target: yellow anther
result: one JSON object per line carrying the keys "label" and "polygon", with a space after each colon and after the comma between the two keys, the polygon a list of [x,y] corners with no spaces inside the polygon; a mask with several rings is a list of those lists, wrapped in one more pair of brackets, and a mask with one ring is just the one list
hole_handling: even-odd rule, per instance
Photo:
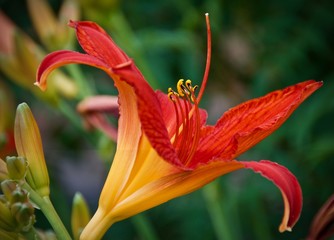
{"label": "yellow anther", "polygon": [[185,95],[184,88],[184,79],[180,79],[177,84],[177,88],[178,94],[182,97],[186,96]]}
{"label": "yellow anther", "polygon": [[189,96],[191,95],[191,89],[187,87],[184,83],[184,79],[180,79],[177,84],[177,89],[180,96],[183,97],[186,95]]}
{"label": "yellow anther", "polygon": [[172,101],[174,102],[175,101],[174,97],[175,95],[173,91],[169,91],[168,94],[168,98]]}
{"label": "yellow anther", "polygon": [[179,97],[179,94],[173,90],[173,89],[169,87],[168,90],[168,97],[171,101],[175,102],[176,98],[175,100],[175,97]]}
{"label": "yellow anther", "polygon": [[[195,95],[194,94],[196,90],[198,87],[197,85],[193,86],[191,80],[187,79],[189,80],[184,81],[184,79],[180,79],[177,83],[177,92],[172,89],[173,88],[168,88],[168,97],[173,101],[177,100],[174,98],[177,97],[183,97],[187,96],[187,98],[191,98],[190,99],[193,103],[195,99]],[[173,97],[174,96],[176,97]]]}
{"label": "yellow anther", "polygon": [[174,92],[172,88],[170,86],[168,89],[168,94],[171,93],[173,93]]}
{"label": "yellow anther", "polygon": [[191,80],[188,79],[188,81],[187,79],[185,83],[187,88],[188,88],[191,92],[192,88]]}

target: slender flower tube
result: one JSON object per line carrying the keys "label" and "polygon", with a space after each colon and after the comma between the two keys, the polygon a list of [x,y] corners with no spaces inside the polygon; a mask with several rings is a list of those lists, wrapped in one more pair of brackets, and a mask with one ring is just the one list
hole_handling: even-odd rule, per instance
{"label": "slender flower tube", "polygon": [[234,159],[255,145],[280,127],[283,123],[302,102],[321,86],[322,82],[309,80],[243,103],[229,110],[213,126],[205,125],[207,115],[205,110],[199,108],[199,103],[203,95],[209,72],[211,53],[211,35],[208,15],[206,15],[208,34],[208,51],[204,76],[198,94],[196,94],[198,87],[192,85],[190,80],[181,80],[177,83],[176,90],[170,88],[167,94],[152,89],[146,81],[134,63],[113,41],[103,29],[93,22],[80,22],[72,21],[68,24],[75,29],[78,40],[86,54],[64,50],[51,53],[41,63],[37,73],[37,85],[44,91],[47,86],[47,77],[52,70],[66,64],[77,63],[93,66],[103,70],[112,78],[119,92],[119,120],[116,153],[100,197],[97,211],[84,230],[80,239],[100,239],[112,224],[170,200],[196,190],[220,176],[239,169],[247,168],[259,173],[274,183],[282,193],[285,209],[280,227],[281,232],[292,229],[300,216],[302,205],[302,195],[300,186],[294,175],[286,168],[276,163],[265,160],[259,161],[238,161]]}
{"label": "slender flower tube", "polygon": [[29,185],[42,197],[49,196],[49,178],[44,156],[43,148],[40,133],[37,125],[35,120],[29,107],[26,103],[21,103],[17,108],[14,131],[15,143],[18,156],[25,157],[28,163],[28,168],[26,174],[26,180]]}

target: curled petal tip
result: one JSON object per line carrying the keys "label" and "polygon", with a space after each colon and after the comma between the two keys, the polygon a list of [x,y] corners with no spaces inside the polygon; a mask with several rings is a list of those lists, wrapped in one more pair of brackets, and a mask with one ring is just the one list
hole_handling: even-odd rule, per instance
{"label": "curled petal tip", "polygon": [[285,208],[284,211],[283,218],[279,227],[279,232],[291,231],[293,226],[295,225],[299,218],[302,208],[302,195],[301,188],[295,176],[286,168],[276,163],[265,160],[258,162],[242,162],[246,168],[252,169],[254,171],[260,174],[269,180],[270,180],[280,189],[283,199]]}
{"label": "curled petal tip", "polygon": [[279,227],[279,232],[284,233],[282,232],[289,231],[287,232],[292,232],[292,228],[287,226],[283,224],[282,223]]}
{"label": "curled petal tip", "polygon": [[43,91],[47,90],[46,89],[46,86],[43,86],[37,81],[33,84],[38,87]]}

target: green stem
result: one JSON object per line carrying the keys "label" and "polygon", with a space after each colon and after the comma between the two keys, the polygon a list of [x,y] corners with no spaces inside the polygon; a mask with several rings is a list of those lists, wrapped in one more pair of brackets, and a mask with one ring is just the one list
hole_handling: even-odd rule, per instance
{"label": "green stem", "polygon": [[234,239],[230,231],[228,221],[225,216],[226,216],[220,204],[221,200],[221,197],[219,197],[217,182],[213,182],[205,187],[204,189],[203,187],[203,193],[207,204],[207,208],[215,230],[217,237],[217,239],[225,240],[229,240]]}
{"label": "green stem", "polygon": [[42,197],[31,188],[29,184],[25,183],[21,186],[29,192],[29,196],[32,202],[33,202],[39,207],[46,217],[53,228],[53,229],[56,234],[58,239],[67,240],[71,240],[71,238],[65,227],[62,222],[53,206],[52,202],[50,200],[49,196],[46,196]]}
{"label": "green stem", "polygon": [[158,240],[158,238],[151,223],[143,213],[141,213],[131,218],[133,223],[135,226],[140,236],[140,239],[151,240]]}

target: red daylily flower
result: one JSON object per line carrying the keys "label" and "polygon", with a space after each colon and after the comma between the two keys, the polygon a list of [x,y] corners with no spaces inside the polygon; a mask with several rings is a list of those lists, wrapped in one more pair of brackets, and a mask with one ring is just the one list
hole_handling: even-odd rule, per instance
{"label": "red daylily flower", "polygon": [[75,29],[79,42],[86,54],[66,50],[53,52],[44,59],[38,70],[36,83],[42,90],[46,89],[46,78],[52,70],[65,64],[78,63],[93,66],[104,70],[113,80],[119,92],[119,109],[120,113],[116,154],[108,176],[101,194],[97,211],[82,233],[81,239],[99,239],[113,223],[153,207],[174,198],[194,191],[222,175],[243,168],[252,169],[273,182],[281,191],[285,206],[284,216],[279,231],[291,230],[299,218],[302,206],[302,195],[300,186],[294,175],[286,168],[270,161],[238,161],[234,159],[276,130],[308,96],[320,87],[323,83],[310,80],[270,93],[265,96],[245,102],[227,111],[213,127],[205,124],[207,115],[205,110],[198,108],[208,77],[211,53],[211,38],[208,15],[207,17],[208,37],[208,47],[207,64],[202,85],[197,96],[195,92],[197,87],[192,85],[190,81],[179,80],[176,91],[169,89],[168,94],[153,91],[133,62],[113,41],[103,29],[93,22],[76,22],[72,21],[68,24]]}

